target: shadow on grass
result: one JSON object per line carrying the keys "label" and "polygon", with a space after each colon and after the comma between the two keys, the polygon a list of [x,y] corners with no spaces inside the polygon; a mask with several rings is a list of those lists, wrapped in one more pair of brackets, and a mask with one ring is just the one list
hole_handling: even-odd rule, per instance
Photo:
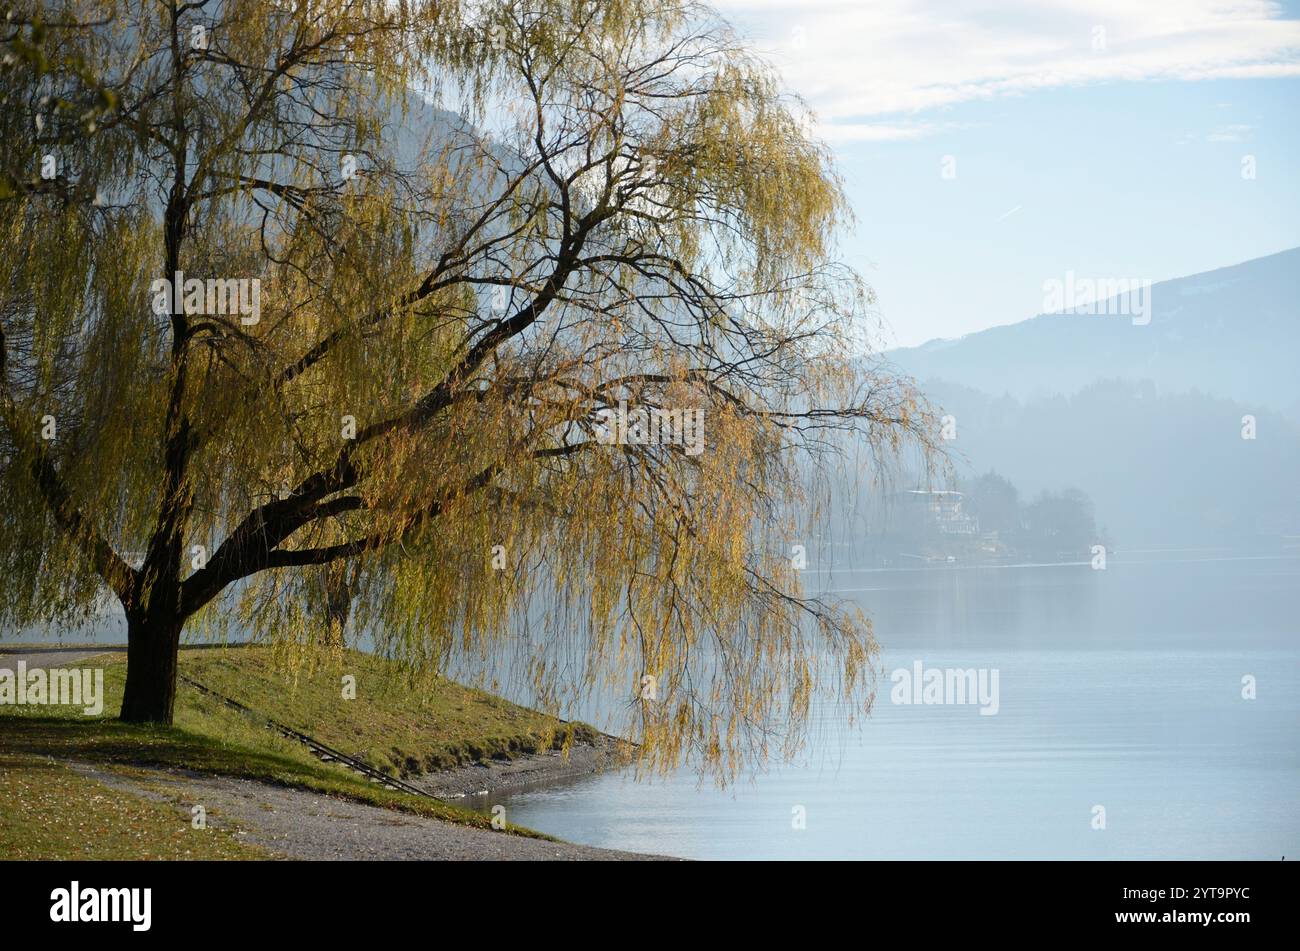
{"label": "shadow on grass", "polygon": [[187,768],[201,772],[262,777],[279,773],[297,773],[303,770],[302,765],[288,758],[260,751],[227,746],[204,736],[175,727],[133,725],[108,717],[76,719],[56,716],[26,716],[19,718],[4,717],[5,728],[0,746],[20,752],[105,763]]}
{"label": "shadow on grass", "polygon": [[[34,767],[36,758],[82,761],[105,765],[189,770],[209,775],[242,778],[339,797],[354,801],[490,830],[490,818],[437,801],[391,791],[324,763],[316,768],[289,757],[225,743],[176,727],[127,724],[110,717],[87,718],[25,714],[20,716],[0,716],[0,753],[22,756]],[[527,829],[513,826],[507,831],[533,838],[551,838]]]}

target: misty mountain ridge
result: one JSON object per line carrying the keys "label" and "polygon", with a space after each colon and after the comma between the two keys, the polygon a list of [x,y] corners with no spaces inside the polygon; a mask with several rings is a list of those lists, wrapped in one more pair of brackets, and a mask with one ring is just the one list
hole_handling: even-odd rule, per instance
{"label": "misty mountain ridge", "polygon": [[999,395],[1006,393],[1021,399],[1055,394],[1069,395],[1100,379],[1150,380],[1163,393],[1198,391],[1235,400],[1252,407],[1284,410],[1300,418],[1300,375],[1295,371],[1300,342],[1300,247],[1200,274],[1152,284],[1145,292],[1150,304],[1149,323],[1122,313],[1126,301],[1111,299],[1108,314],[1055,313],[915,347],[887,351],[884,358],[919,381],[941,380]]}
{"label": "misty mountain ridge", "polygon": [[1074,487],[1093,499],[1098,525],[1121,546],[1145,545],[1289,547],[1300,539],[1300,378],[1295,366],[1300,347],[1300,248],[1148,287],[1149,324],[1124,314],[1055,314],[885,354],[885,359],[918,380],[930,401],[948,416],[954,436],[944,444],[955,467],[951,487],[961,487],[991,470],[1011,480],[1025,499]]}

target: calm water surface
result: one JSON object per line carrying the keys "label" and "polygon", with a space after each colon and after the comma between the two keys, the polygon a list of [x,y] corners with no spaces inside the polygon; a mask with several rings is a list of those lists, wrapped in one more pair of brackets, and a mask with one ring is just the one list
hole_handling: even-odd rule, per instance
{"label": "calm water surface", "polygon": [[[509,819],[578,843],[699,858],[1278,858],[1300,856],[1300,655],[1296,611],[1300,558],[1152,552],[1113,558],[1105,572],[1078,566],[955,569],[903,572],[840,570],[825,585],[862,603],[874,618],[886,670],[924,666],[998,669],[999,712],[985,717],[973,705],[895,705],[883,680],[872,716],[851,731],[828,719],[816,724],[816,742],[802,761],[748,776],[724,792],[700,784],[690,771],[648,782],[611,774],[476,802],[478,809],[504,803]],[[1257,699],[1243,699],[1242,677],[1256,678]],[[1105,809],[1105,830],[1093,829],[1097,805]],[[793,828],[800,807],[807,827]]]}

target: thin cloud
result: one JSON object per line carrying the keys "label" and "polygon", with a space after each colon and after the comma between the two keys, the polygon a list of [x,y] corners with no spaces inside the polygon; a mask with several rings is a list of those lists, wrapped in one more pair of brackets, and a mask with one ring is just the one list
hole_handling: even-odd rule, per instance
{"label": "thin cloud", "polygon": [[816,0],[723,0],[718,4],[781,69],[788,85],[811,102],[829,134],[842,139],[883,141],[914,138],[936,131],[936,125],[878,119],[1046,89],[1098,83],[1300,76],[1300,21],[1284,18],[1281,5],[1265,0],[1142,0],[1065,0],[1050,7],[1026,0],[994,5],[970,2],[942,3],[919,0],[875,0],[871,3]]}
{"label": "thin cloud", "polygon": [[922,122],[897,123],[877,122],[846,122],[842,123],[820,123],[815,127],[818,137],[828,142],[882,142],[914,140],[956,128],[959,124]]}
{"label": "thin cloud", "polygon": [[1238,142],[1243,140],[1253,128],[1247,124],[1233,124],[1212,131],[1206,138],[1211,142]]}

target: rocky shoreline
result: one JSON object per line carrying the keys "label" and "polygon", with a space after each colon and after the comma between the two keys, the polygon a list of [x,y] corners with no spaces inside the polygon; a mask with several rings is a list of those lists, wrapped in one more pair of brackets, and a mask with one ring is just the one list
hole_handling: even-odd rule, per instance
{"label": "rocky shoreline", "polygon": [[575,742],[566,753],[559,750],[549,750],[508,759],[490,759],[454,768],[407,778],[407,782],[441,799],[453,801],[474,797],[485,797],[537,787],[555,782],[581,778],[624,766],[628,763],[627,742],[603,735],[596,743]]}

